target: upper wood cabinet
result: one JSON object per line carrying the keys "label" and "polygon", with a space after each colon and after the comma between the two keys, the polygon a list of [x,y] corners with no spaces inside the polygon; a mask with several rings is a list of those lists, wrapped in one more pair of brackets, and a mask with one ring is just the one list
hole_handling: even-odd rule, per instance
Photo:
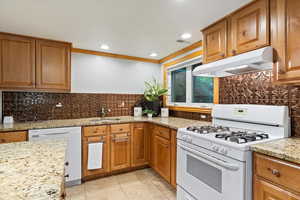
{"label": "upper wood cabinet", "polygon": [[207,28],[202,31],[203,35],[203,63],[207,63],[219,60],[225,58],[227,55],[227,19],[223,19],[223,20]]}
{"label": "upper wood cabinet", "polygon": [[300,42],[299,38],[300,32],[300,17],[299,13],[300,7],[300,0],[271,0],[271,43],[275,50],[275,63],[273,69],[273,74],[274,82],[281,83],[299,83],[300,79]]}
{"label": "upper wood cabinet", "polygon": [[61,42],[30,37],[6,33],[0,33],[0,89],[26,90],[39,91],[50,91],[65,92],[70,91],[70,76],[71,67],[70,63],[71,53],[71,43]]}
{"label": "upper wood cabinet", "polygon": [[149,160],[149,153],[148,155],[149,149],[149,136],[147,133],[147,132],[144,127],[145,125],[142,123],[135,123],[137,124],[133,124],[132,133],[132,148],[131,152],[132,162],[132,167],[147,165]]}
{"label": "upper wood cabinet", "polygon": [[24,37],[7,34],[0,33],[0,88],[20,88],[29,89],[35,87],[35,40],[31,38]]}
{"label": "upper wood cabinet", "polygon": [[63,43],[51,41],[43,40],[37,40],[36,45],[37,58],[36,69],[36,86],[38,89],[55,90],[70,90],[70,69],[71,71],[70,62],[71,47],[69,43]]}
{"label": "upper wood cabinet", "polygon": [[228,51],[233,55],[238,54],[257,49],[266,46],[270,44],[269,39],[269,0],[257,0],[253,2],[235,12],[229,17],[230,21],[230,40],[231,44],[229,46],[232,48]]}

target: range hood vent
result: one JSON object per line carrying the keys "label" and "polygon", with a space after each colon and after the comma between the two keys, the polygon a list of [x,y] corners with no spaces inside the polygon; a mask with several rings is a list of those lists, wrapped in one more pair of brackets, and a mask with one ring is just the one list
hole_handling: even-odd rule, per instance
{"label": "range hood vent", "polygon": [[235,56],[227,58],[214,62],[202,65],[193,70],[193,76],[219,77],[223,77],[240,74],[257,71],[272,69],[273,63],[273,47],[266,47],[245,53]]}

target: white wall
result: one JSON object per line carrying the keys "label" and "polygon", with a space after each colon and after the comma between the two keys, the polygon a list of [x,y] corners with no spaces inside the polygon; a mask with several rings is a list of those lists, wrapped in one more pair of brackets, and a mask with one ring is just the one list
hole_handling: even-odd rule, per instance
{"label": "white wall", "polygon": [[153,79],[153,77],[161,81],[161,66],[158,64],[139,62],[128,60],[97,56],[77,53],[72,53],[72,93],[121,93],[128,94],[126,93],[142,94],[144,90],[144,81],[147,80],[148,81]]}

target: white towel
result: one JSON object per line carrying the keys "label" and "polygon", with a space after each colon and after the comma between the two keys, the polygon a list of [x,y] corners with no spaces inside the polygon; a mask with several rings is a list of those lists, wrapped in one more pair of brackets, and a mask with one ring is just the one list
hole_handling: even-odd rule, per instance
{"label": "white towel", "polygon": [[98,169],[102,168],[102,164],[103,150],[103,142],[98,142],[100,143],[92,143],[88,144],[88,170],[91,170]]}

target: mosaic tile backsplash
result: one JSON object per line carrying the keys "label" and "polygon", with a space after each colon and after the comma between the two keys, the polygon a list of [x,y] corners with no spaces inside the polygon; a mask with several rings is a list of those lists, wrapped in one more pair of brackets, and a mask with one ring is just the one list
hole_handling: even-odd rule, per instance
{"label": "mosaic tile backsplash", "polygon": [[272,83],[272,71],[264,71],[262,72],[250,73],[246,74],[222,78],[220,80],[220,103],[227,104],[253,104],[276,105],[284,105],[289,106],[291,118],[292,128],[292,135],[296,136],[300,136],[300,86],[276,85]]}
{"label": "mosaic tile backsplash", "polygon": [[[59,119],[71,119],[93,117],[100,117],[101,106],[111,109],[111,112],[106,115],[109,116],[124,116],[133,115],[133,106],[142,100],[142,95],[138,94],[94,94],[72,93],[53,93],[31,92],[3,92],[3,115],[8,116],[12,115],[17,122]],[[63,104],[61,108],[56,108],[55,105],[59,103]]]}

